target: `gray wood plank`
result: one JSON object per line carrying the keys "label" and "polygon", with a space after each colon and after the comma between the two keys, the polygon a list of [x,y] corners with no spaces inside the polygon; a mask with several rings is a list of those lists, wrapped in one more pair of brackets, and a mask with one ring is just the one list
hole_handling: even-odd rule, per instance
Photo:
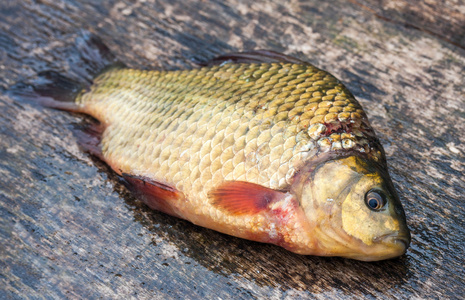
{"label": "gray wood plank", "polygon": [[[386,20],[357,4],[340,0],[318,1],[164,1],[21,0],[0,1],[0,298],[17,299],[103,298],[108,299],[255,299],[328,298],[460,298],[464,293],[464,229],[465,111],[465,54],[460,40],[453,43],[442,37],[445,26],[429,24],[436,35],[417,28]],[[9,98],[5,93],[16,82],[31,79],[40,71],[49,70],[70,74],[70,60],[75,56],[74,39],[82,28],[95,32],[123,62],[132,67],[170,69],[193,67],[195,60],[205,60],[230,51],[265,48],[286,53],[308,61],[340,78],[362,103],[386,150],[391,173],[402,200],[413,235],[412,246],[403,258],[375,263],[365,263],[345,259],[298,256],[278,247],[242,240],[211,231],[148,209],[129,194],[107,167],[80,151],[72,134],[72,129],[83,121],[82,116],[42,108],[30,103]],[[442,11],[453,10],[464,11],[465,5],[438,1],[437,8],[427,12],[439,18]],[[404,10],[394,7],[390,11],[400,18],[408,18]],[[461,24],[460,14],[451,15],[446,22]],[[367,2],[373,10],[383,9]]]}

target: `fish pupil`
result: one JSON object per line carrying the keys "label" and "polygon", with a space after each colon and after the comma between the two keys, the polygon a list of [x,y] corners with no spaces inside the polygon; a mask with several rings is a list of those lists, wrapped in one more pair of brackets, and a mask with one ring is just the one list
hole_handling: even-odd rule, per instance
{"label": "fish pupil", "polygon": [[378,200],[376,199],[370,199],[369,201],[369,205],[370,207],[375,209],[378,208],[379,204]]}

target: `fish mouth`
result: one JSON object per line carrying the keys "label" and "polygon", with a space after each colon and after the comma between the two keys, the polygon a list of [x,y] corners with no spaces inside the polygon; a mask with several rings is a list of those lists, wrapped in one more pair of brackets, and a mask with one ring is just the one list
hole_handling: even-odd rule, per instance
{"label": "fish mouth", "polygon": [[373,241],[377,243],[381,243],[392,247],[392,246],[401,248],[402,252],[405,252],[409,246],[411,238],[410,239],[410,234],[405,234],[399,233],[395,232],[397,233],[392,233],[379,236],[374,238]]}

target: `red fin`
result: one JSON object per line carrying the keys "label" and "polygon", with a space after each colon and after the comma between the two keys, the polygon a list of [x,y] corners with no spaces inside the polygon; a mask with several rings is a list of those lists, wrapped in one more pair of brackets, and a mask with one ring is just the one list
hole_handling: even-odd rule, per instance
{"label": "red fin", "polygon": [[105,161],[100,145],[102,137],[102,134],[104,130],[103,125],[97,122],[87,126],[83,129],[79,129],[74,132],[77,139],[79,145],[84,151],[89,153],[99,158],[100,160]]}
{"label": "red fin", "polygon": [[125,173],[121,174],[128,184],[128,188],[146,204],[152,209],[161,211],[177,217],[184,218],[177,213],[173,205],[174,202],[184,198],[183,193],[170,186],[150,179],[146,177],[133,175]]}
{"label": "red fin", "polygon": [[208,66],[216,65],[220,65],[227,62],[234,63],[265,63],[284,62],[298,64],[308,64],[303,61],[298,59],[284,54],[269,50],[257,50],[255,51],[243,52],[231,53],[219,56],[204,64]]}
{"label": "red fin", "polygon": [[213,204],[226,210],[233,214],[239,215],[248,214],[255,214],[267,209],[269,204],[280,200],[286,197],[284,193],[255,184],[241,181],[230,181],[223,184],[209,193],[209,197],[213,200]]}

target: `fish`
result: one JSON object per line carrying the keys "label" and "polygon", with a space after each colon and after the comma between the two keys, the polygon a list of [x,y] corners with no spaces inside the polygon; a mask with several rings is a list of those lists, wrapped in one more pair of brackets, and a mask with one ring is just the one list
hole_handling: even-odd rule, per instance
{"label": "fish", "polygon": [[259,242],[274,244],[301,255],[335,256],[364,261],[384,260],[404,255],[411,239],[402,205],[388,172],[385,152],[360,104],[342,82],[329,73],[305,61],[273,51],[261,50],[222,55],[196,68],[170,71],[133,69],[117,63],[108,48],[91,34],[81,39],[82,60],[96,70],[93,79],[83,83],[51,71],[41,72],[37,83],[16,89],[16,94],[52,108],[88,115],[100,122],[78,135],[78,142],[86,151],[102,160],[123,179],[128,188],[150,208],[225,234]]}

